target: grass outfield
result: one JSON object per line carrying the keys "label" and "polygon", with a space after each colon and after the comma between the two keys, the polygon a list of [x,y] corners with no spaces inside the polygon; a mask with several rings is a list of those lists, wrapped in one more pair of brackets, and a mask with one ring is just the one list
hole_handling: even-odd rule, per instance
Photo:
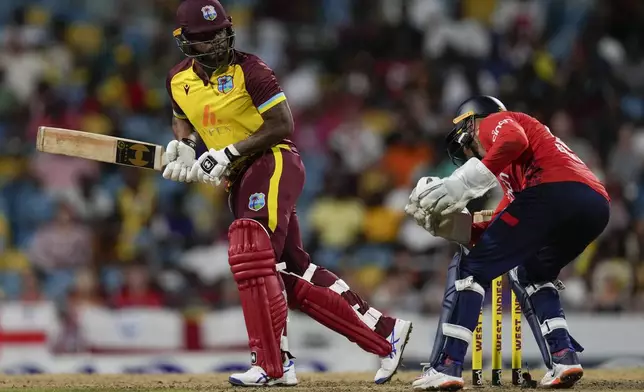
{"label": "grass outfield", "polygon": [[[196,375],[44,375],[22,376],[0,376],[0,391],[19,389],[26,392],[55,391],[88,391],[92,390],[109,391],[229,391],[234,389],[227,382],[227,374],[198,374]],[[326,391],[411,391],[411,381],[419,374],[416,372],[401,372],[389,383],[378,387],[371,381],[374,373],[307,373],[297,374],[300,384],[294,387],[282,388],[270,388],[271,392],[276,391],[286,391],[290,392],[303,391],[309,392]],[[644,390],[644,369],[587,370],[584,377],[575,387],[574,391],[609,391],[614,392]],[[512,390],[517,391],[521,388],[509,386],[476,388],[477,391],[491,390],[498,391]],[[532,377],[536,379],[542,376],[541,372],[535,372]],[[247,389],[237,387],[238,391]],[[509,384],[509,380],[505,380],[505,385]],[[468,386],[467,389],[476,389]]]}

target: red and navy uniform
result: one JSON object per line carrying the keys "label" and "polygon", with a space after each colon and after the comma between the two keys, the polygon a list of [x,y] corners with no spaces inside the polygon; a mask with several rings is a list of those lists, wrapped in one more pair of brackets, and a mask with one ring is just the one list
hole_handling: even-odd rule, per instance
{"label": "red and navy uniform", "polygon": [[[534,118],[523,113],[505,111],[493,114],[483,119],[479,126],[478,136],[482,146],[486,151],[485,157],[482,161],[490,171],[496,175],[502,187],[504,195],[495,211],[494,218],[514,200],[515,194],[535,185],[562,182],[574,182],[585,184],[608,200],[610,200],[604,186],[576,154],[562,141],[553,135],[547,127]],[[472,237],[474,241],[479,238],[491,221],[474,224],[472,228]]]}
{"label": "red and navy uniform", "polygon": [[[505,193],[492,221],[472,226],[474,246],[469,253],[461,258],[459,265],[460,278],[472,277],[485,291],[490,289],[492,280],[516,267],[518,278],[523,286],[552,282],[558,277],[560,270],[584,251],[587,246],[599,236],[607,225],[610,211],[608,195],[604,187],[580,159],[560,140],[551,134],[547,127],[526,114],[503,111],[485,117],[479,125],[478,138],[486,152],[482,162],[498,179]],[[470,291],[462,291],[452,322],[473,331],[477,323],[481,304],[480,294]],[[530,297],[540,322],[565,317],[555,289],[539,291]],[[551,352],[573,347],[566,329],[556,329],[546,336]],[[446,343],[444,353],[458,361],[465,357],[467,342],[449,338]]]}

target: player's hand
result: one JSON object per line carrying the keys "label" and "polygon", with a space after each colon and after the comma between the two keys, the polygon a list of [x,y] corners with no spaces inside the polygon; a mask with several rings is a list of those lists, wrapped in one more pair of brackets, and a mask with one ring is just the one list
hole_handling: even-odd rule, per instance
{"label": "player's hand", "polygon": [[445,216],[464,209],[470,200],[483,196],[488,191],[496,186],[497,182],[496,178],[481,161],[475,158],[470,158],[465,164],[458,169],[450,176],[444,179],[442,185],[431,190],[425,197],[421,197],[420,204],[421,208],[425,209],[430,215],[440,215]]}
{"label": "player's hand", "polygon": [[220,150],[211,149],[201,155],[197,161],[193,164],[188,177],[191,181],[197,181],[208,184],[219,185],[222,179],[225,174],[229,164],[240,156],[237,150],[232,144],[227,147]]}
{"label": "player's hand", "polygon": [[442,179],[435,177],[423,177],[417,182],[417,186],[413,189],[410,195],[408,203],[405,207],[405,212],[414,218],[417,224],[427,229],[426,223],[428,214],[427,211],[422,208],[419,203],[422,197],[425,197],[428,193],[437,188],[442,184]]}
{"label": "player's hand", "polygon": [[173,140],[168,143],[166,150],[166,157],[169,162],[163,173],[163,177],[174,181],[185,182],[190,182],[188,179],[188,175],[196,159],[196,143],[189,139],[182,139],[181,141]]}

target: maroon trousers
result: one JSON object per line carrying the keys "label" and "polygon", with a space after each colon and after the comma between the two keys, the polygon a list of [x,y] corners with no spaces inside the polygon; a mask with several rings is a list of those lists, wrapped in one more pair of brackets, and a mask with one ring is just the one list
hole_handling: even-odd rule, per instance
{"label": "maroon trousers", "polygon": [[[235,219],[246,218],[253,219],[261,223],[269,233],[277,261],[285,264],[286,268],[282,276],[291,308],[300,309],[300,304],[297,300],[296,289],[298,281],[301,278],[316,286],[327,288],[337,287],[336,282],[342,282],[336,275],[325,269],[312,264],[309,254],[303,249],[298,220],[295,209],[297,200],[303,189],[305,178],[305,169],[298,152],[292,146],[281,144],[276,146],[256,159],[236,180],[231,187],[229,203]],[[370,306],[357,294],[349,289],[337,293],[354,309],[363,316],[369,325]],[[386,338],[392,331],[396,319],[383,315],[370,326],[378,335]]]}

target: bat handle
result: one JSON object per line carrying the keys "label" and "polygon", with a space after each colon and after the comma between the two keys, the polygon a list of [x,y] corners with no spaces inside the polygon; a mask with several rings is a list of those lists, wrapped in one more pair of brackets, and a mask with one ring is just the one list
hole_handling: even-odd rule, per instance
{"label": "bat handle", "polygon": [[475,223],[479,223],[492,220],[491,219],[494,214],[494,210],[483,210],[474,213],[473,222]]}

